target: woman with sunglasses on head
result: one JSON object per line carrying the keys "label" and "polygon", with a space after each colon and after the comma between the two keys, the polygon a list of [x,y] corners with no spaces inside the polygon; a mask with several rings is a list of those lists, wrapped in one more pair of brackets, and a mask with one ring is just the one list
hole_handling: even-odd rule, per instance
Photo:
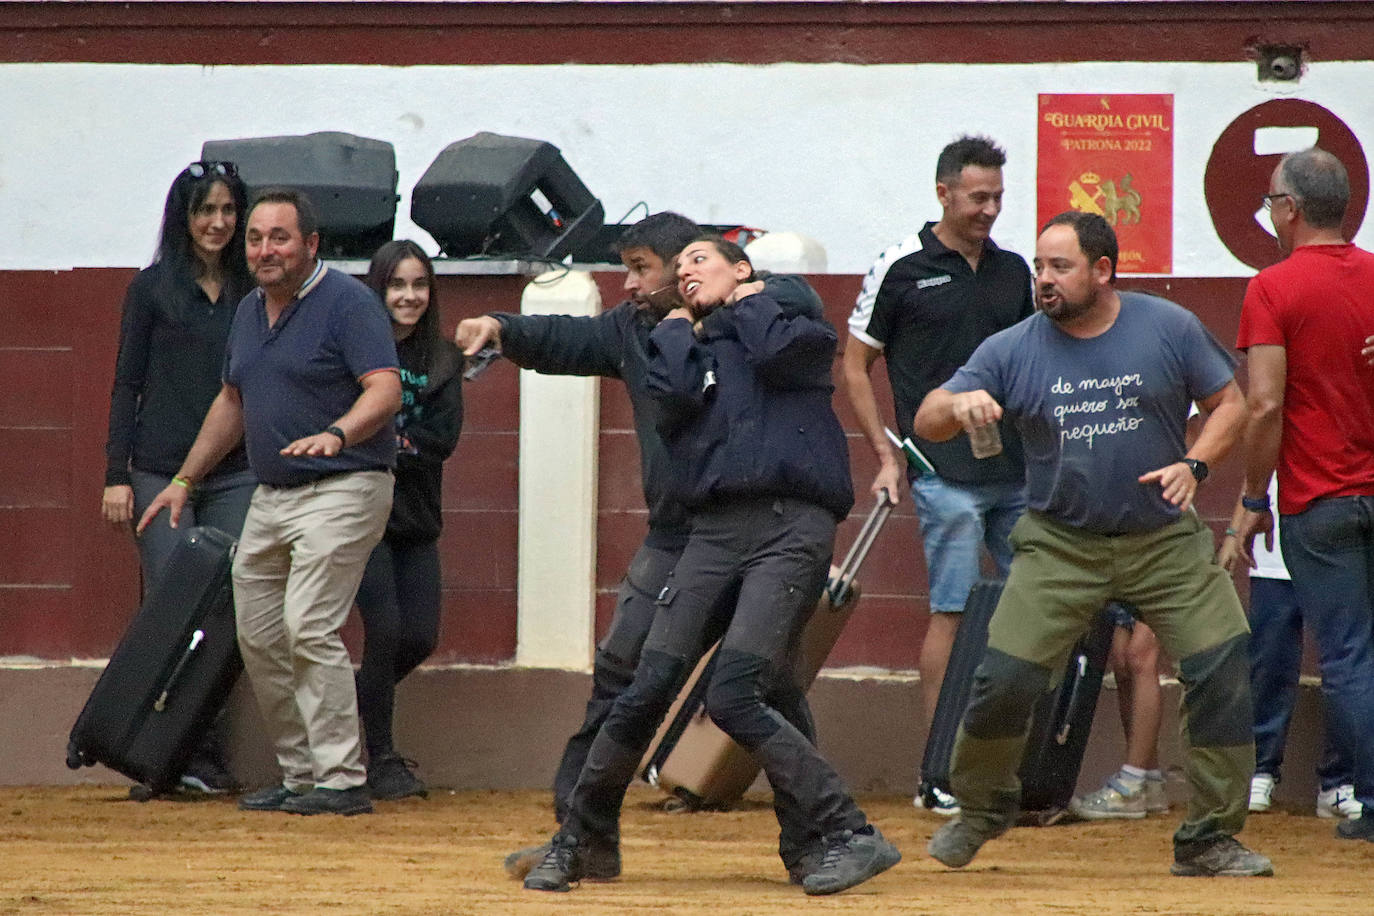
{"label": "woman with sunglasses on head", "polygon": [[[101,507],[103,519],[119,527],[129,526],[162,489],[169,485],[191,447],[209,407],[219,391],[226,339],[237,303],[253,287],[245,259],[243,218],[246,211],[246,190],[231,162],[194,162],[176,176],[166,198],[158,248],[152,264],[135,276],[126,294],[109,416],[106,475]],[[240,446],[217,467],[215,474],[196,484],[181,525],[210,525],[238,537],[256,481]],[[181,778],[183,789],[217,794],[234,788],[220,750],[215,726]],[[144,592],[157,580],[179,536],[163,512],[137,539]],[[134,787],[131,797],[149,797],[146,788]]]}
{"label": "woman with sunglasses on head", "polygon": [[358,704],[368,753],[367,782],[373,799],[391,800],[428,794],[425,785],[412,771],[414,764],[394,751],[392,728],[395,686],[431,654],[437,644],[441,602],[438,538],[442,527],[441,505],[442,464],[454,451],[462,427],[462,355],[442,333],[431,258],[413,241],[396,240],[383,245],[374,255],[364,282],[380,295],[390,316],[402,378],[402,407],[396,419],[397,447],[393,506],[386,532],[368,561],[357,596],[364,629],[364,655],[356,677]]}

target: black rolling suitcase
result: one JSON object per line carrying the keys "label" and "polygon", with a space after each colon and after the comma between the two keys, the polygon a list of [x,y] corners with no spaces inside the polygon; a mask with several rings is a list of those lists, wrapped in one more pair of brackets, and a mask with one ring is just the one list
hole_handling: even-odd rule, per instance
{"label": "black rolling suitcase", "polygon": [[149,593],[107,665],[71,731],[66,762],[72,769],[100,763],[159,792],[173,787],[243,668],[237,647],[230,577],[230,568],[236,540],[213,527],[188,528],[170,555],[165,571]]}
{"label": "black rolling suitcase", "polygon": [[[1056,688],[1044,694],[1036,704],[1020,769],[1023,822],[1050,825],[1062,818],[1072,798],[1092,724],[1113,636],[1114,623],[1109,613],[1099,613],[1088,632],[1073,646],[1064,675]],[[970,594],[952,649],[923,756],[919,794],[926,805],[934,804],[933,788],[949,793],[949,769],[957,730],[969,701],[974,673],[986,649],[988,625],[1003,590],[1001,580],[983,580],[976,584]]]}

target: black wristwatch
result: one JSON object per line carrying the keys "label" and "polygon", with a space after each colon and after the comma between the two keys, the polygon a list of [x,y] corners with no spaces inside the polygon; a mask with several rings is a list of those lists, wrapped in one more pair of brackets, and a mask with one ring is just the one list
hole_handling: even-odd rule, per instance
{"label": "black wristwatch", "polygon": [[338,426],[329,426],[323,432],[336,436],[340,441],[341,448],[346,446],[346,437],[343,431]]}
{"label": "black wristwatch", "polygon": [[1209,473],[1209,469],[1206,463],[1200,460],[1184,457],[1181,461],[1188,467],[1198,483],[1200,483],[1207,479]]}

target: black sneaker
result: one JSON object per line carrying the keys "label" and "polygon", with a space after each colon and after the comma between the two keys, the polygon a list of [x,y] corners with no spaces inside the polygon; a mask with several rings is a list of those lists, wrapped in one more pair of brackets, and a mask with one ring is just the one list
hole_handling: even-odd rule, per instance
{"label": "black sneaker", "polygon": [[220,795],[234,791],[237,787],[233,778],[219,761],[209,757],[197,757],[192,759],[179,779],[180,789],[193,793],[211,795]]}
{"label": "black sneaker", "polygon": [[1208,842],[1175,846],[1175,860],[1169,871],[1176,876],[1198,876],[1205,877],[1228,876],[1236,877],[1273,875],[1273,866],[1269,859],[1248,849],[1231,836],[1222,836]]}
{"label": "black sneaker", "polygon": [[[590,881],[610,881],[620,876],[622,867],[619,847],[584,844],[579,851],[584,879]],[[509,876],[517,880],[523,880],[549,853],[552,844],[547,843],[542,845],[524,848],[508,854],[503,863],[504,869]]]}
{"label": "black sneaker", "polygon": [[561,832],[553,837],[542,861],[528,873],[523,882],[524,889],[557,892],[566,892],[583,877],[581,849],[575,836]]}
{"label": "black sneaker", "polygon": [[317,787],[306,793],[292,796],[281,803],[280,809],[289,813],[304,815],[329,814],[348,816],[371,813],[373,809],[366,785],[342,789],[333,789]]}
{"label": "black sneaker", "polygon": [[284,785],[279,784],[241,795],[238,801],[238,806],[241,810],[258,811],[276,811],[283,810],[284,803],[303,794],[289,789]]}
{"label": "black sneaker", "polygon": [[803,878],[802,885],[806,895],[824,895],[836,893],[855,886],[877,875],[901,861],[901,854],[894,846],[884,839],[876,827],[869,825],[859,831],[843,830],[827,835],[825,852],[819,868]]}
{"label": "black sneaker", "polygon": [[1355,840],[1361,839],[1374,842],[1374,816],[1363,816],[1342,821],[1334,828],[1337,838]]}
{"label": "black sneaker", "polygon": [[368,762],[367,785],[373,799],[382,800],[396,800],[408,797],[427,797],[427,786],[411,770],[417,765],[412,761],[395,754],[386,754]]}

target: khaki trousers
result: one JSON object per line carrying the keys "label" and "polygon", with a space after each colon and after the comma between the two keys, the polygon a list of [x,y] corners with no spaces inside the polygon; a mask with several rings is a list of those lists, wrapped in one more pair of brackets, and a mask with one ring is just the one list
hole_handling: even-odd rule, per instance
{"label": "khaki trousers", "polygon": [[315,787],[342,789],[363,785],[366,774],[362,764],[353,668],[339,632],[352,606],[367,559],[382,536],[392,506],[393,478],[388,470],[340,474],[298,487],[282,488],[260,485],[253,495],[232,569],[238,637],[245,668],[275,748],[285,787],[300,792]]}
{"label": "khaki trousers", "polygon": [[950,783],[967,819],[989,829],[1007,826],[1017,807],[1021,788],[1017,774],[1034,702],[1062,674],[1071,646],[1108,600],[1131,603],[1178,665],[1185,703],[1181,724],[1187,755],[1185,770],[1192,791],[1185,820],[1175,835],[1175,844],[1202,843],[1239,832],[1246,817],[1250,778],[1254,769],[1253,714],[1249,692],[1247,621],[1229,575],[1215,563],[1212,532],[1191,512],[1155,531],[1111,537],[1096,535],[1065,526],[1036,512],[1025,513],[1009,536],[1014,552],[1009,578],[989,627],[988,649],[974,677],[973,695],[956,738]]}

